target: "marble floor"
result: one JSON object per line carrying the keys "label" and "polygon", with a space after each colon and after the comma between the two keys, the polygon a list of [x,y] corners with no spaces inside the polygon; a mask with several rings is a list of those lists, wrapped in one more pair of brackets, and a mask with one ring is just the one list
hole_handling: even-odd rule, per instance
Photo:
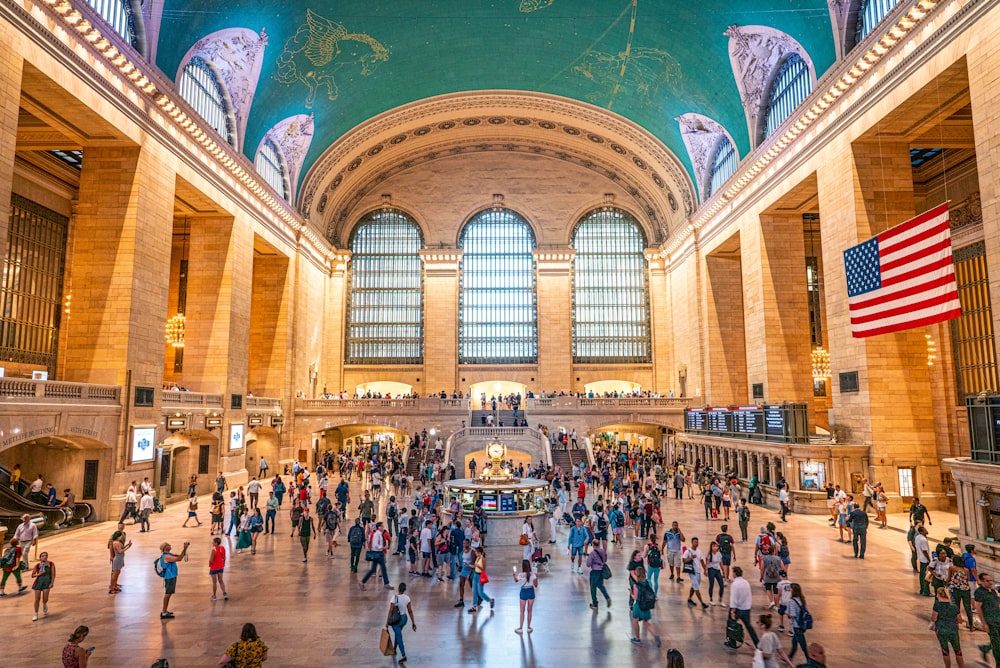
{"label": "marble floor", "polygon": [[[231,600],[212,602],[207,562],[211,539],[204,509],[201,528],[182,528],[184,509],[176,506],[153,516],[150,534],[126,527],[134,546],[127,553],[120,595],[107,595],[109,565],[105,545],[115,526],[106,522],[42,540],[59,572],[50,600],[50,614],[32,623],[32,593],[0,599],[0,668],[58,665],[62,645],[78,623],[92,629],[87,644],[96,646],[90,666],[144,667],[165,656],[174,668],[213,666],[247,621],[253,621],[270,650],[267,666],[387,666],[395,663],[377,650],[389,593],[376,584],[361,592],[348,567],[346,541],[332,560],[315,540],[308,563],[302,563],[298,540],[290,539],[287,513],[279,516],[277,536],[261,536],[257,554],[231,555],[225,572]],[[486,588],[496,600],[496,610],[472,615],[456,609],[457,583],[408,576],[402,559],[389,558],[390,582],[408,581],[419,632],[404,631],[410,665],[543,666],[663,666],[668,647],[680,648],[688,666],[751,666],[753,653],[745,647],[737,652],[724,647],[725,608],[700,609],[684,605],[687,591],[663,577],[653,621],[664,641],[660,650],[651,641],[631,645],[624,566],[635,541],[626,537],[625,550],[610,553],[612,609],[589,610],[588,576],[569,573],[563,532],[552,547],[552,572],[541,575],[532,634],[517,635],[518,591],[508,574],[520,557],[520,547],[494,548],[489,552],[493,582]],[[927,630],[931,600],[916,596],[917,580],[910,570],[904,534],[891,529],[870,531],[868,559],[858,562],[822,517],[791,515],[783,528],[791,543],[791,580],[801,583],[816,624],[807,638],[825,645],[830,667],[893,665],[901,659],[908,668],[937,667],[942,663],[934,634]],[[191,540],[190,561],[180,564],[179,588],[170,606],[177,616],[168,622],[158,619],[163,585],[151,567],[163,540],[177,546]],[[678,520],[687,537],[702,536],[704,544],[719,531],[719,522],[705,522],[699,500],[665,501],[664,521]],[[962,640],[969,666],[983,665],[975,645],[985,641],[985,634],[963,632]],[[779,518],[771,511],[754,507],[750,529]],[[737,544],[737,565],[752,566],[752,551]],[[754,586],[755,614],[764,611],[763,590]],[[352,498],[357,498],[358,482],[353,482]],[[781,635],[787,651],[791,640]]]}

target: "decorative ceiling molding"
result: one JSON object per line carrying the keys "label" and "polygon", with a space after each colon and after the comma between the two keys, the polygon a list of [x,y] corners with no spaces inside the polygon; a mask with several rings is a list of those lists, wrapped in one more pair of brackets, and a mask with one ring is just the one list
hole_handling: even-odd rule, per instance
{"label": "decorative ceiling molding", "polygon": [[181,60],[174,80],[179,83],[182,73],[192,58],[198,56],[216,68],[230,98],[235,119],[238,142],[237,149],[243,146],[247,123],[261,71],[263,54],[269,40],[263,28],[259,35],[251,30],[240,28],[231,28],[214,32],[196,42]]}
{"label": "decorative ceiling molding", "polygon": [[693,167],[701,201],[706,200],[710,196],[711,177],[713,162],[720,140],[724,137],[730,141],[735,149],[736,145],[731,136],[722,125],[704,115],[693,113],[687,113],[676,119],[680,127],[681,135],[689,154]]}
{"label": "decorative ceiling molding", "polygon": [[312,114],[298,114],[282,120],[272,126],[261,140],[257,148],[257,153],[268,139],[274,142],[279,148],[285,160],[288,171],[289,184],[291,189],[290,200],[295,202],[295,191],[304,161],[312,141],[314,129],[314,119]]}
{"label": "decorative ceiling molding", "polygon": [[848,37],[850,30],[853,26],[852,15],[856,17],[860,0],[827,0],[830,16],[837,59],[842,59],[849,50],[848,43]]}
{"label": "decorative ceiling molding", "polygon": [[730,60],[746,116],[751,146],[756,146],[759,134],[758,130],[773,80],[780,66],[789,54],[796,53],[807,63],[813,84],[816,80],[815,68],[807,52],[795,39],[783,32],[764,26],[744,26],[732,25],[724,33],[729,39],[729,50]]}
{"label": "decorative ceiling molding", "polygon": [[[300,209],[322,229],[336,228],[338,213],[349,207],[342,187],[349,181],[362,190],[374,176],[384,177],[405,160],[412,166],[422,153],[439,157],[452,147],[468,147],[483,144],[483,150],[501,150],[508,143],[512,150],[533,150],[614,175],[623,186],[648,196],[639,209],[654,213],[649,223],[660,230],[654,235],[666,238],[666,230],[683,223],[697,205],[694,189],[684,165],[658,139],[640,127],[607,110],[557,96],[517,91],[489,91],[442,96],[407,105],[374,118],[342,137],[319,158],[303,180]],[[411,146],[421,146],[416,154]]]}

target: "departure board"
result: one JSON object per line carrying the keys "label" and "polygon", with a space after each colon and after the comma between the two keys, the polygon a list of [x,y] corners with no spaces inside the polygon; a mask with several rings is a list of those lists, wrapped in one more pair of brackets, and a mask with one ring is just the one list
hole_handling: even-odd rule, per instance
{"label": "departure board", "polygon": [[808,442],[808,405],[804,403],[786,403],[760,406],[699,407],[685,409],[685,431],[708,435],[738,438],[753,438],[789,442]]}

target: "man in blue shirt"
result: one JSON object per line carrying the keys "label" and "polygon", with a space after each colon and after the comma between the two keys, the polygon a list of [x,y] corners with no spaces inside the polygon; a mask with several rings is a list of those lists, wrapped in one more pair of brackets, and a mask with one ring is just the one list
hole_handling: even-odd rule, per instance
{"label": "man in blue shirt", "polygon": [[174,614],[168,610],[168,605],[171,597],[175,592],[178,573],[177,562],[185,558],[190,542],[184,542],[182,552],[178,555],[171,554],[171,547],[169,543],[163,543],[160,547],[161,551],[160,564],[163,575],[165,590],[162,609],[160,615],[161,620],[174,618]]}
{"label": "man in blue shirt", "polygon": [[577,518],[573,527],[571,528],[568,540],[571,553],[571,573],[573,570],[573,558],[575,557],[577,562],[576,569],[576,573],[582,573],[582,563],[585,543],[589,539],[589,535],[586,529],[583,525],[582,518]]}
{"label": "man in blue shirt", "polygon": [[337,499],[340,503],[342,507],[345,520],[347,515],[347,510],[349,502],[349,487],[346,481],[342,479],[336,488],[334,493]]}
{"label": "man in blue shirt", "polygon": [[572,506],[571,513],[574,519],[574,520],[581,521],[587,509],[585,504],[581,501],[579,501]]}
{"label": "man in blue shirt", "polygon": [[666,554],[670,575],[670,580],[675,580],[675,568],[676,570],[676,582],[683,582],[681,577],[683,564],[680,556],[685,537],[679,528],[678,521],[673,521],[671,528],[664,533],[661,551]]}

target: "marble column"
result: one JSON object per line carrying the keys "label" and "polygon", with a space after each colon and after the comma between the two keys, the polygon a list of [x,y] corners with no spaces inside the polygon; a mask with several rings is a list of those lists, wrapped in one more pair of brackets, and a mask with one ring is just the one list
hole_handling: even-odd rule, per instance
{"label": "marble column", "polygon": [[424,330],[424,392],[450,391],[458,388],[458,328],[459,268],[463,251],[453,249],[420,250],[420,255],[424,264],[425,325]]}
{"label": "marble column", "polygon": [[533,253],[536,265],[536,286],[538,317],[538,375],[536,379],[537,386],[545,388],[571,388],[582,391],[583,387],[576,387],[573,381],[571,268],[575,250],[555,247],[555,249],[536,249]]}

